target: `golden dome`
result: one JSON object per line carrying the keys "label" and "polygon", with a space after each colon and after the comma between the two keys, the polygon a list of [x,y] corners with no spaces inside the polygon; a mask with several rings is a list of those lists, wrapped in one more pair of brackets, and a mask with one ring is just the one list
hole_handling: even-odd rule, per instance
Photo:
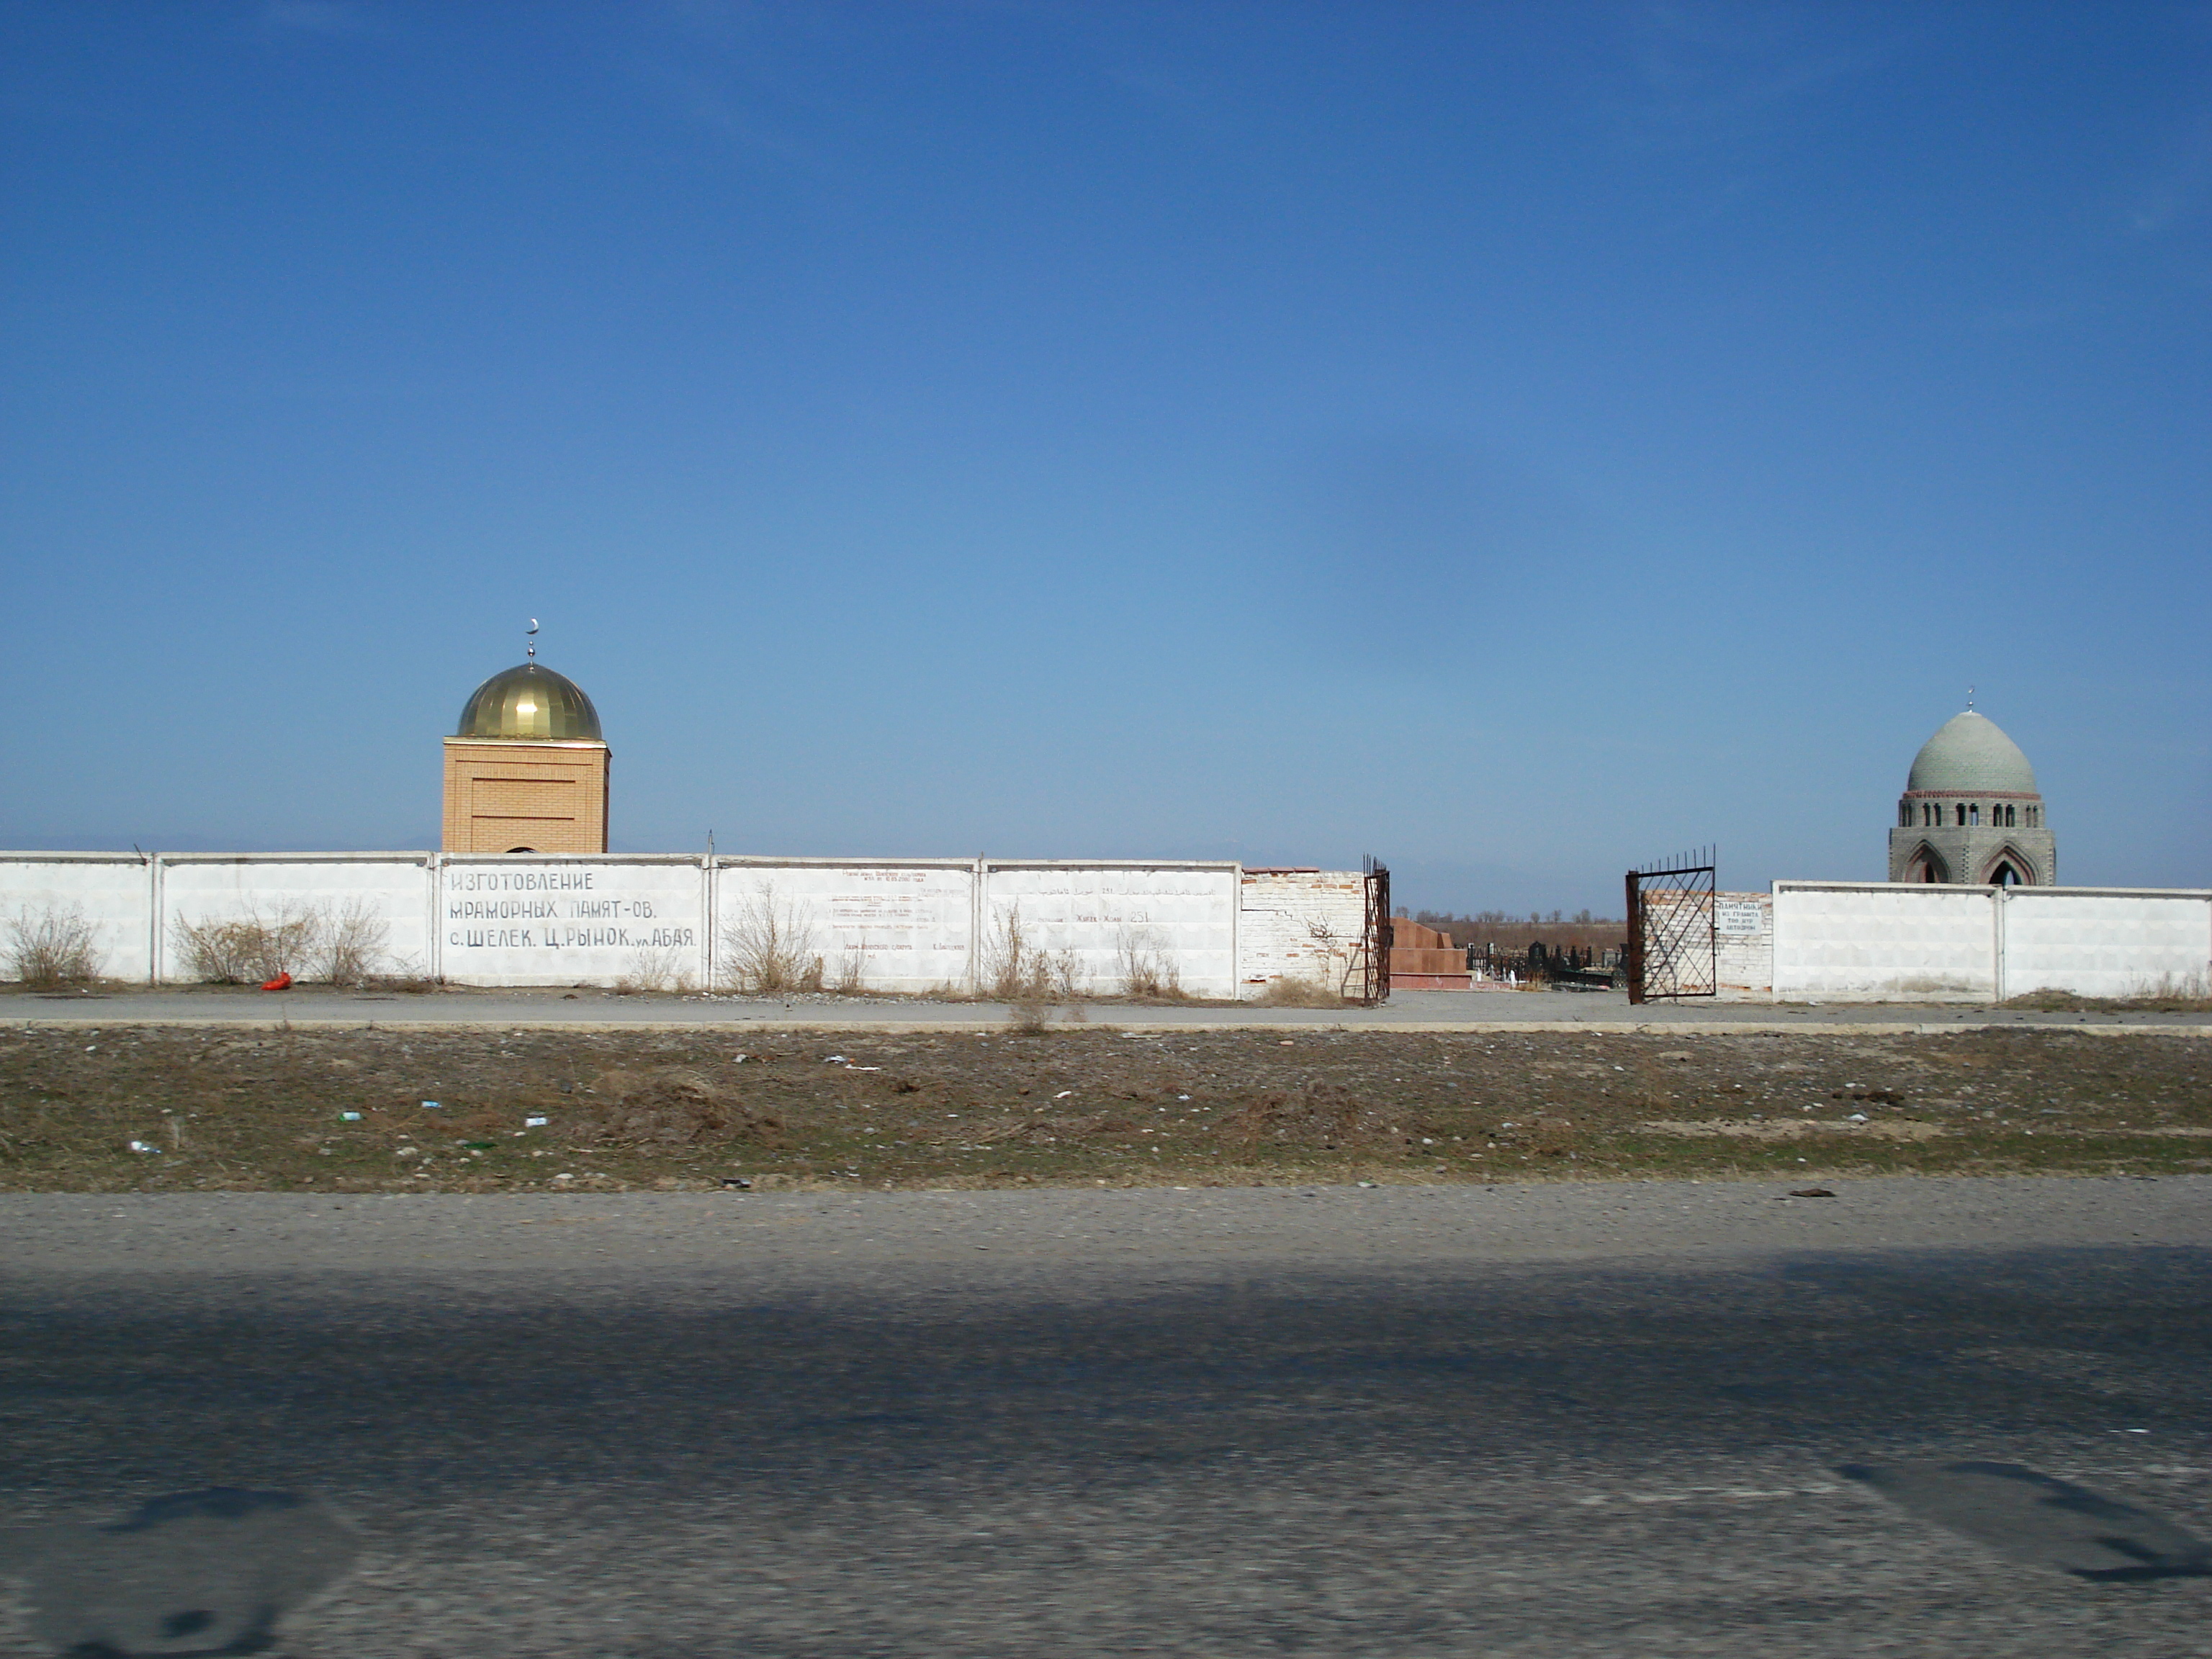
{"label": "golden dome", "polygon": [[485,681],[467,701],[455,735],[460,738],[556,741],[602,741],[600,724],[593,705],[580,688],[560,674],[532,661],[507,670]]}

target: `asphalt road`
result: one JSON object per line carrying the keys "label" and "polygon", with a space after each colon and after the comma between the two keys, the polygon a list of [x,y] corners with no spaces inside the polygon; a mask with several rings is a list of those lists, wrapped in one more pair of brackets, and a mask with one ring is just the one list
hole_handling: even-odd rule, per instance
{"label": "asphalt road", "polygon": [[[1869,1181],[1814,1200],[1749,1183],[593,1198],[0,1195],[0,1409],[15,1602],[0,1654],[40,1654],[137,1619],[143,1651],[187,1652],[251,1624],[240,1598],[288,1601],[275,1650],[300,1656],[1396,1655],[2203,1655],[2212,1622],[2212,1181]],[[213,1487],[295,1495],[174,1502],[103,1534],[150,1499]]]}
{"label": "asphalt road", "polygon": [[[235,987],[17,994],[0,998],[0,1024],[161,1024],[561,1025],[725,1024],[844,1030],[868,1026],[956,1028],[1005,1024],[1014,1012],[1005,1004],[804,995],[781,999],[534,989],[452,990],[424,994],[304,988],[271,994]],[[1129,1030],[1322,1025],[1383,1030],[1657,1028],[1682,1030],[1772,1029],[1957,1030],[1960,1025],[2145,1029],[2212,1032],[2212,1012],[2068,1012],[1930,1004],[1785,1005],[1701,1000],[1631,1006],[1620,992],[1480,993],[1399,991],[1378,1008],[1311,1009],[1260,1006],[1090,1004],[1080,1018]]]}

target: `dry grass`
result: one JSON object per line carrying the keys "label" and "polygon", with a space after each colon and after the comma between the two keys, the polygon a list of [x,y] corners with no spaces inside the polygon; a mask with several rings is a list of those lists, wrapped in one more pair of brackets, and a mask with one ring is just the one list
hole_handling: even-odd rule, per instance
{"label": "dry grass", "polygon": [[1131,1034],[1058,1024],[1034,1032],[753,1034],[741,1060],[729,1034],[357,1029],[222,1033],[176,1028],[0,1030],[0,1187],[52,1189],[514,1190],[714,1184],[737,1175],[766,1184],[870,1186],[1172,1185],[1703,1176],[1801,1181],[1881,1173],[2149,1174],[2212,1170],[2212,1040],[1995,1030],[1955,1036],[1693,1037],[1301,1031]]}
{"label": "dry grass", "polygon": [[1340,992],[1310,979],[1285,977],[1270,981],[1253,1001],[1260,1006],[1310,1008],[1342,1008],[1346,1002]]}
{"label": "dry grass", "polygon": [[2008,999],[2002,1006],[2045,1012],[2212,1012],[2212,996],[2202,975],[2180,978],[2169,975],[2145,984],[2132,995],[2118,998],[2093,998],[2060,990],[2039,990]]}

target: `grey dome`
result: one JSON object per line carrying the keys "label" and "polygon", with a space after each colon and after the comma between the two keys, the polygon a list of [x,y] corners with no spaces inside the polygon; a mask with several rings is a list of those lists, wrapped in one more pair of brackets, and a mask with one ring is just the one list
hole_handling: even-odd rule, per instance
{"label": "grey dome", "polygon": [[481,684],[465,708],[455,736],[464,738],[521,740],[602,740],[597,712],[585,693],[566,677],[532,662],[503,671]]}
{"label": "grey dome", "polygon": [[2033,770],[2023,752],[1996,724],[1971,709],[1951,719],[1923,745],[1911,765],[1907,791],[1982,793],[2037,794]]}

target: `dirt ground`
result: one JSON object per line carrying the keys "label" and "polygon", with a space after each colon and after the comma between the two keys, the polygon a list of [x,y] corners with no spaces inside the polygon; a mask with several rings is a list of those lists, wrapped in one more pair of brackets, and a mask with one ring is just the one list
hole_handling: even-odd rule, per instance
{"label": "dirt ground", "polygon": [[0,1032],[0,1190],[496,1190],[779,1186],[1237,1185],[1314,1181],[1437,1182],[1639,1176],[1805,1176],[1910,1173],[2154,1173],[2212,1169],[2212,1041],[1991,1030],[1950,1036],[1424,1034],[1297,1031],[1129,1032],[1079,1027],[937,1034],[368,1030],[210,1032],[166,1028],[33,1029]]}

